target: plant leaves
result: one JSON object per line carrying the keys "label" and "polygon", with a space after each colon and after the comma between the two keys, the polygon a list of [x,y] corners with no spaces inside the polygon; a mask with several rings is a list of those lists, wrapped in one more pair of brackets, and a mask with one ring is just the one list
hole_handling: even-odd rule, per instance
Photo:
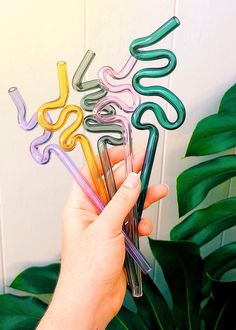
{"label": "plant leaves", "polygon": [[219,248],[213,252],[204,259],[203,258],[204,266],[204,279],[202,289],[202,293],[204,297],[208,296],[210,294],[211,288],[211,282],[210,277],[206,275],[209,274],[211,278],[218,280],[224,275],[224,273],[232,269],[236,268],[236,242],[232,242],[232,243],[227,244]]}
{"label": "plant leaves", "polygon": [[149,329],[145,324],[138,314],[134,313],[130,311],[124,307],[122,307],[118,314],[114,317],[107,327],[106,329],[109,330],[130,330],[134,329],[145,330],[149,330]]}
{"label": "plant leaves", "polygon": [[195,242],[199,246],[201,246],[209,241],[226,229],[236,225],[236,196],[231,198],[225,199],[215,203],[208,207],[203,209],[197,210],[192,213],[183,220],[172,229],[170,234],[171,240],[185,240]]}
{"label": "plant leaves", "polygon": [[27,330],[31,330],[35,329],[38,323],[46,311],[47,305],[35,298],[29,297],[21,297],[10,294],[0,295],[0,320],[1,330],[18,330],[22,329]]}
{"label": "plant leaves", "polygon": [[235,329],[236,325],[235,311],[236,295],[236,281],[228,282],[218,281],[211,278],[212,293],[212,297],[208,301],[202,311],[201,315],[205,322],[206,327],[204,328],[207,330],[218,330]]}
{"label": "plant leaves", "polygon": [[32,267],[25,270],[18,275],[11,284],[10,287],[19,290],[31,293],[38,294],[44,294],[53,293],[58,279],[60,268],[60,264],[56,263],[58,264],[53,264],[41,267]]}
{"label": "plant leaves", "polygon": [[193,209],[203,201],[207,195],[210,190],[218,185],[223,182],[235,176],[236,174],[236,155],[228,155],[226,156],[222,156],[215,159],[206,161],[192,167],[186,170],[179,175],[177,179],[177,195],[179,210],[179,215],[182,216]]}
{"label": "plant leaves", "polygon": [[[227,150],[236,146],[236,113],[226,113],[222,112],[222,113],[215,114],[207,117],[201,120],[197,125],[193,133],[188,146],[185,157],[192,156],[201,156],[208,155]],[[235,110],[236,108],[236,98],[235,100]]]}
{"label": "plant leaves", "polygon": [[236,113],[236,84],[234,84],[224,95],[221,101],[219,108],[219,113],[221,112]]}
{"label": "plant leaves", "polygon": [[222,99],[220,104],[218,113],[207,117],[201,120],[197,125],[193,133],[188,146],[185,157],[192,156],[201,156],[208,155],[227,150],[233,147],[235,147],[236,143],[236,131],[235,127],[236,117],[236,83],[225,93]]}
{"label": "plant leaves", "polygon": [[172,296],[173,306],[173,316],[175,320],[175,327],[179,329],[189,329],[193,330],[200,329],[199,319],[200,299],[200,295],[202,275],[202,261],[200,256],[198,247],[193,242],[180,242],[153,240],[149,239],[151,249],[154,256],[160,265],[161,267]]}
{"label": "plant leaves", "polygon": [[153,329],[170,330],[175,329],[173,317],[171,312],[166,302],[161,293],[150,277],[148,275],[143,277],[143,289],[144,293],[143,296],[135,300],[136,305],[138,309],[138,313],[142,318],[148,327],[149,329]]}

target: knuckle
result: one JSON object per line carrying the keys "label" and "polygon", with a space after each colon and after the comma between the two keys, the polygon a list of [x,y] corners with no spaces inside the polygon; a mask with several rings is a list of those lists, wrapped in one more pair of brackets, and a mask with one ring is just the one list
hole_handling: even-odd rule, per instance
{"label": "knuckle", "polygon": [[121,204],[126,203],[129,201],[130,197],[129,193],[125,190],[118,190],[118,192],[114,195],[113,200],[114,201]]}

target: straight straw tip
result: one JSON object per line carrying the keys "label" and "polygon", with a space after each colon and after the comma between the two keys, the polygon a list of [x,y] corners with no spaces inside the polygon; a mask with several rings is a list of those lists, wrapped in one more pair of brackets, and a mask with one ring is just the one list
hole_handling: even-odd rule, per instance
{"label": "straight straw tip", "polygon": [[64,61],[60,61],[56,63],[58,64],[57,65],[58,67],[63,66],[63,67],[66,66],[66,62]]}
{"label": "straight straw tip", "polygon": [[180,20],[175,16],[174,15],[172,19],[175,20],[176,24],[180,25]]}
{"label": "straight straw tip", "polygon": [[17,90],[17,87],[11,87],[8,89],[8,93],[9,93],[13,92]]}
{"label": "straight straw tip", "polygon": [[86,53],[86,55],[89,54],[93,56],[97,55],[96,54],[93,50],[89,49],[88,49]]}

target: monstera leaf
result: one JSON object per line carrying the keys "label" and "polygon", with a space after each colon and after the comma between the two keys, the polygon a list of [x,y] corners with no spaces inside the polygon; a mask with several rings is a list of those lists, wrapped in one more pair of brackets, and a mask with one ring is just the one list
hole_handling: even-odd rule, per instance
{"label": "monstera leaf", "polygon": [[[173,306],[169,306],[156,285],[152,281],[149,276],[143,277],[143,285],[144,293],[143,297],[136,299],[137,313],[132,313],[124,309],[118,315],[119,320],[113,320],[107,329],[143,329],[143,322],[148,330],[156,329],[164,330],[185,329],[200,330],[200,319],[199,315],[200,311],[201,294],[202,260],[199,254],[199,249],[194,243],[188,242],[174,242],[154,240],[149,239],[150,245],[153,255],[161,267],[170,291],[172,298]],[[136,315],[138,322],[135,327],[129,322],[134,319],[130,315]],[[142,321],[139,327],[140,318]]]}
{"label": "monstera leaf", "polygon": [[201,203],[205,198],[210,190],[229,179],[236,175],[236,155],[227,155],[203,162],[188,169],[181,173],[177,179],[177,194],[179,210],[179,216],[181,217]]}
{"label": "monstera leaf", "polygon": [[200,329],[200,322],[199,313],[201,297],[200,299],[202,272],[202,261],[198,247],[194,243],[188,242],[180,242],[158,241],[150,240],[150,245],[153,255],[157,260],[161,267],[170,290],[173,303],[173,315],[175,322],[175,327],[179,329]]}
{"label": "monstera leaf", "polygon": [[172,240],[185,240],[195,242],[199,246],[201,246],[209,241],[225,230],[236,225],[236,196],[231,198],[225,199],[215,203],[210,206],[206,208],[195,211],[183,220],[171,230],[170,236]]}
{"label": "monstera leaf", "polygon": [[201,120],[197,125],[193,133],[188,146],[186,153],[186,157],[191,156],[202,156],[212,154],[219,152],[224,151],[236,146],[236,89],[236,85],[233,85],[224,95],[220,104],[219,111],[218,113],[207,117]]}
{"label": "monstera leaf", "polygon": [[220,112],[229,113],[236,113],[236,84],[235,84],[230,88],[229,88],[223,96],[221,101],[220,103],[219,110],[219,114]]}
{"label": "monstera leaf", "polygon": [[204,279],[202,289],[202,294],[206,297],[210,295],[211,287],[211,280],[209,279],[213,278],[217,280],[220,280],[223,275],[230,270],[231,270],[236,268],[236,242],[234,242],[225,245],[219,248],[212,253],[203,260],[204,264]]}
{"label": "monstera leaf", "polygon": [[236,146],[236,113],[225,113],[221,113],[212,115],[200,121],[197,126],[193,134],[191,139],[186,153],[186,157],[191,156],[202,156],[216,153],[227,150]]}
{"label": "monstera leaf", "polygon": [[58,279],[60,268],[60,264],[51,264],[51,265],[40,267],[32,267],[25,270],[17,276],[11,284],[10,287],[19,290],[35,294],[49,294],[53,293]]}
{"label": "monstera leaf", "polygon": [[202,316],[205,322],[205,329],[210,330],[214,329],[215,330],[232,330],[236,328],[235,306],[236,302],[236,281],[228,282],[218,281],[212,278],[208,278],[211,282],[212,294],[210,298],[205,306],[202,311]]}
{"label": "monstera leaf", "polygon": [[[211,160],[204,161],[192,167],[181,173],[177,180],[177,195],[180,217],[193,210],[186,218],[171,230],[171,240],[187,240],[196,243],[199,247],[205,244],[225,230],[236,225],[236,197],[227,198],[214,203],[206,208],[200,209],[193,211],[205,198],[210,190],[236,175],[235,167],[236,163],[236,155],[228,155],[226,156],[221,156]],[[228,271],[236,268],[236,240],[232,243],[222,246],[203,259],[202,300],[204,307],[201,312],[201,318],[205,325],[205,330],[228,329],[236,329],[236,325],[234,312],[236,300],[236,281],[228,282],[224,282],[220,279]],[[217,114],[209,116],[198,123],[194,131],[187,149],[186,156],[201,156],[214,154],[218,152],[225,151],[236,146],[236,84],[227,91],[223,97]]]}
{"label": "monstera leaf", "polygon": [[162,295],[158,288],[149,276],[143,276],[143,289],[144,293],[143,296],[135,300],[137,307],[138,313],[142,318],[148,327],[148,329],[163,329],[170,330],[175,329],[174,318],[173,320],[173,315],[165,299]]}
{"label": "monstera leaf", "polygon": [[0,295],[0,328],[3,330],[14,330],[18,329],[31,330],[35,329],[39,321],[42,317],[45,312],[47,305],[41,301],[35,298],[31,297],[21,297],[9,294]]}

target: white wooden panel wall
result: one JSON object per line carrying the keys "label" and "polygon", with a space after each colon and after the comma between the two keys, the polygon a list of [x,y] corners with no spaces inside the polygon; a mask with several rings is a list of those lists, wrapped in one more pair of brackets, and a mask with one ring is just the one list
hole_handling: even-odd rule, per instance
{"label": "white wooden panel wall", "polygon": [[[47,1],[14,0],[2,3],[0,23],[1,43],[1,75],[0,90],[1,108],[0,131],[1,150],[0,171],[0,291],[21,270],[30,265],[47,263],[58,259],[60,242],[60,214],[72,180],[56,158],[48,165],[43,167],[34,163],[28,152],[28,145],[34,136],[34,132],[28,133],[21,131],[16,120],[16,111],[7,94],[7,89],[13,85],[17,85],[25,99],[31,115],[44,102],[56,97],[58,93],[56,67],[56,61],[61,60],[67,61],[70,78],[87,48],[94,50],[98,54],[88,74],[88,78],[94,78],[99,67],[107,64],[118,70],[124,65],[129,55],[128,46],[133,39],[150,33],[175,14],[180,20],[182,25],[160,43],[160,47],[172,49],[178,58],[178,65],[172,76],[161,79],[157,82],[171,89],[183,100],[187,110],[187,117],[184,126],[177,131],[167,132],[160,128],[160,140],[152,176],[152,184],[165,181],[170,187],[169,197],[151,208],[145,214],[152,219],[154,226],[153,238],[167,239],[172,226],[178,222],[177,207],[175,191],[175,179],[182,170],[199,161],[194,159],[181,160],[194,127],[201,118],[216,111],[221,97],[225,90],[236,81],[236,70],[234,32],[236,28],[236,1],[228,0],[226,6],[222,1],[176,0],[158,1],[122,0],[118,1],[100,0],[89,0]],[[134,131],[135,151],[145,149],[147,134]],[[225,184],[209,196],[208,201],[219,198],[224,193],[227,197],[229,185]],[[214,246],[232,240],[234,234],[232,230],[214,241]],[[69,101],[78,103],[80,96],[72,91]],[[142,242],[142,248],[146,254],[151,259],[145,238]],[[148,113],[145,118],[155,122],[153,115]],[[138,63],[137,68],[144,67],[148,63]],[[81,152],[78,158],[79,165],[83,162]],[[96,136],[90,136],[95,147]],[[165,105],[167,113],[172,116],[171,110]],[[147,65],[154,66],[155,62]]]}

